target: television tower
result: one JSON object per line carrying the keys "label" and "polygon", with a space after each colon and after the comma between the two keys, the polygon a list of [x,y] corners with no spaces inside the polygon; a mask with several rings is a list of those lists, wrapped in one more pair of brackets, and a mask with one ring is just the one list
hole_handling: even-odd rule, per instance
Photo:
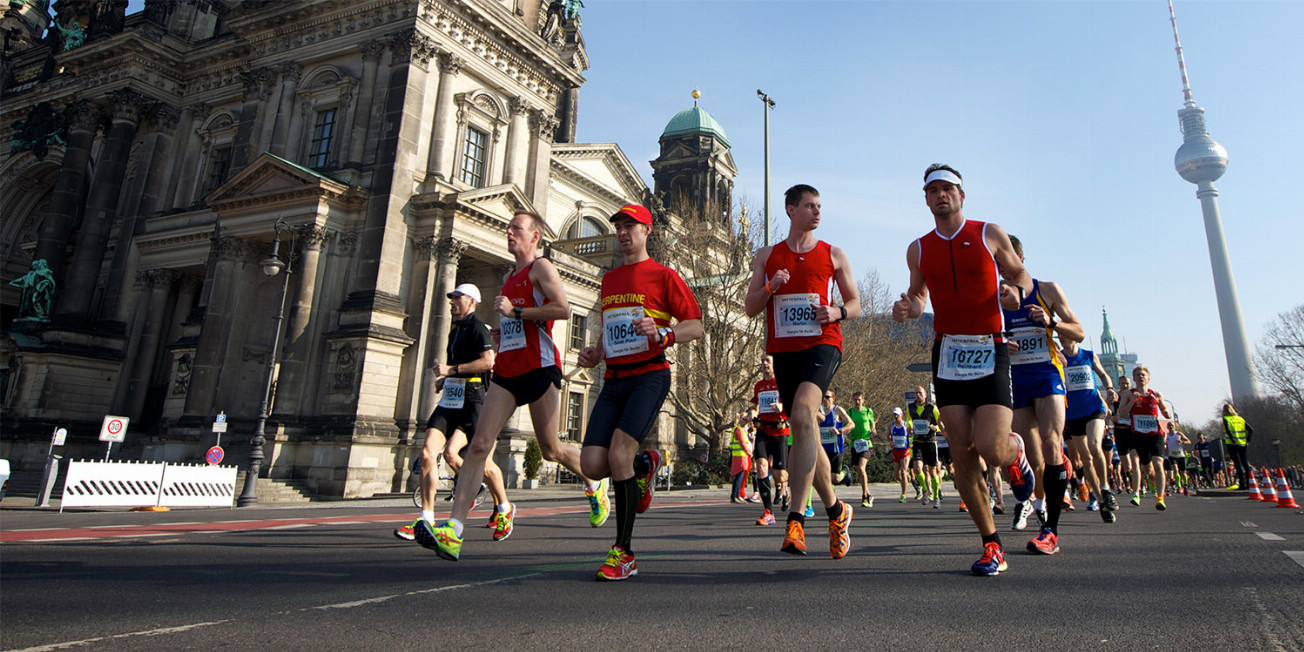
{"label": "television tower", "polygon": [[1217,202],[1218,191],[1213,184],[1226,170],[1228,160],[1225,148],[1211,138],[1205,128],[1204,109],[1195,104],[1190,86],[1179,36],[1172,1],[1168,0],[1168,4],[1183,87],[1184,105],[1178,112],[1184,142],[1175,154],[1175,168],[1183,179],[1198,186],[1196,194],[1201,203],[1219,311],[1232,398],[1259,396],[1253,361],[1251,357]]}

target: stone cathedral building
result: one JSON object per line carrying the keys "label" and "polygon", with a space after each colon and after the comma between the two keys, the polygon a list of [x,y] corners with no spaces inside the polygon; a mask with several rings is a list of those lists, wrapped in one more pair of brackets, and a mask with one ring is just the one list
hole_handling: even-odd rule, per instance
{"label": "stone cathedral building", "polygon": [[[227,462],[244,466],[270,369],[274,382],[262,476],[297,480],[323,496],[361,496],[401,490],[436,398],[428,369],[443,356],[450,320],[446,294],[458,283],[473,282],[492,298],[511,264],[503,232],[515,210],[533,210],[546,217],[548,252],[565,280],[574,315],[553,330],[565,358],[561,432],[578,440],[601,376],[574,366],[576,353],[597,334],[599,277],[617,260],[607,217],[627,201],[659,204],[618,145],[574,143],[585,70],[589,67],[575,2],[560,0],[146,0],[143,11],[129,16],[122,0],[0,0],[5,48],[0,80],[0,304],[0,453],[21,469],[40,469],[53,426],[69,428],[68,457],[97,457],[105,450],[97,438],[104,414],[130,417],[129,435],[115,458],[197,462],[214,442],[212,423],[219,412],[228,415]],[[662,137],[662,156],[655,162],[657,193],[728,204],[736,173],[722,126],[696,106],[674,117]],[[289,271],[268,277],[263,266],[277,238]],[[668,449],[688,438],[664,417],[656,443]],[[518,433],[498,449],[506,469],[523,444]],[[521,410],[510,427],[529,432]],[[661,209],[663,225],[678,218]],[[486,305],[479,316],[495,324]]]}

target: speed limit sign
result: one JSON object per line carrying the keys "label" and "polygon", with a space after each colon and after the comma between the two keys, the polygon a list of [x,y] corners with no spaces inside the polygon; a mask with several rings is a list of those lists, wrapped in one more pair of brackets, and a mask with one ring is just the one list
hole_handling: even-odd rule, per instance
{"label": "speed limit sign", "polygon": [[105,415],[101,431],[99,437],[100,441],[120,443],[124,441],[129,421],[129,417]]}

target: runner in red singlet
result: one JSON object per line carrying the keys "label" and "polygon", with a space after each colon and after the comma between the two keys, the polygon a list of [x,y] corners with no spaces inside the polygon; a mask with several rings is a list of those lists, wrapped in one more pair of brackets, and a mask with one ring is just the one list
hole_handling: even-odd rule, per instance
{"label": "runner in red singlet", "polygon": [[1161,414],[1164,419],[1172,419],[1168,405],[1159,392],[1148,387],[1150,373],[1144,365],[1137,365],[1132,372],[1135,388],[1124,392],[1120,400],[1119,413],[1129,415],[1131,419],[1134,449],[1139,456],[1139,466],[1132,478],[1132,487],[1134,496],[1138,494],[1146,469],[1153,474],[1156,490],[1156,509],[1162,511],[1166,509],[1165,499],[1166,479],[1163,464],[1164,439],[1159,421]]}
{"label": "runner in red singlet", "polygon": [[[931,295],[934,317],[933,369],[935,397],[950,438],[957,491],[968,506],[986,505],[988,494],[978,459],[981,455],[990,467],[1006,467],[1010,473],[1010,487],[1018,500],[1026,500],[1032,495],[1036,480],[1024,454],[1022,439],[1010,432],[1012,413],[1008,349],[1005,344],[1002,308],[1016,309],[1020,301],[1017,292],[1000,281],[1001,276],[1030,292],[1033,282],[1016,255],[1005,231],[999,225],[966,220],[962,213],[964,195],[960,174],[948,166],[935,164],[924,172],[924,190],[927,204],[935,220],[936,229],[908,245],[907,261],[910,272],[909,290],[893,305],[893,318],[899,322],[921,316]],[[984,553],[970,568],[975,575],[995,575],[1006,569],[1004,552],[990,510],[974,508],[968,511],[982,538]]]}
{"label": "runner in red singlet", "polygon": [[773,514],[773,500],[782,495],[782,489],[786,482],[787,439],[790,433],[784,405],[779,398],[778,385],[773,373],[773,358],[767,354],[763,356],[761,365],[762,379],[755,383],[752,402],[756,407],[755,423],[757,427],[756,439],[753,450],[756,463],[756,474],[764,509],[763,513],[756,523],[763,526],[776,524]]}
{"label": "runner in red singlet", "polygon": [[[820,221],[819,193],[812,187],[801,183],[785,192],[785,207],[792,224],[786,240],[757,251],[754,272],[745,302],[745,313],[750,317],[766,311],[767,351],[773,358],[779,398],[788,411],[793,441],[789,459],[791,503],[784,542],[781,551],[805,555],[804,516],[803,509],[813,485],[825,507],[829,521],[831,557],[842,558],[851,546],[847,529],[852,517],[852,508],[835,496],[828,459],[820,447],[818,422],[820,401],[841,361],[841,321],[860,315],[860,303],[849,262],[843,251],[815,238],[814,232]],[[832,304],[835,284],[844,301],[841,306]]]}
{"label": "runner in red singlet", "polygon": [[[561,377],[560,356],[551,334],[553,321],[568,319],[570,311],[565,290],[555,266],[540,254],[543,220],[539,215],[518,211],[507,227],[508,249],[515,259],[515,269],[506,276],[501,294],[495,298],[493,308],[499,315],[498,348],[492,381],[462,468],[477,478],[493,451],[502,429],[519,406],[528,405],[535,434],[544,458],[559,463],[583,479],[590,504],[590,523],[593,528],[603,525],[609,513],[606,482],[592,482],[581,473],[580,449],[572,444],[563,444],[558,437]],[[420,544],[437,552],[441,557],[456,561],[460,556],[464,523],[475,498],[475,487],[470,483],[458,483],[450,520],[433,526],[424,522],[416,524],[415,535]],[[494,540],[503,540],[512,533],[515,508],[509,503],[497,505]]]}

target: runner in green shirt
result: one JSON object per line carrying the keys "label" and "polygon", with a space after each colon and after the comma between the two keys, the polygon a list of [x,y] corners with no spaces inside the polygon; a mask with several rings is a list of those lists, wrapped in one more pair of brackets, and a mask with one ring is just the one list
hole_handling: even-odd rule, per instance
{"label": "runner in green shirt", "polygon": [[853,463],[858,467],[862,497],[861,506],[866,507],[872,507],[873,499],[869,492],[867,476],[867,464],[872,454],[873,445],[872,437],[876,432],[875,418],[873,410],[866,406],[863,392],[856,391],[853,395],[853,406],[847,411],[854,425],[849,434],[853,455]]}

